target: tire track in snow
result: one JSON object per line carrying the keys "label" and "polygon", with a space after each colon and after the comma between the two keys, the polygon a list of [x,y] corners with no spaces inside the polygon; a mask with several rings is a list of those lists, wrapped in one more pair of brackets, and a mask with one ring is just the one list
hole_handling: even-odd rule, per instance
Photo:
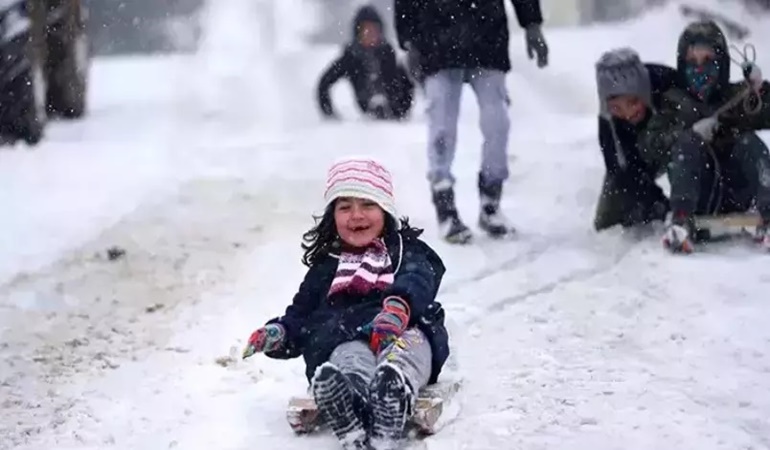
{"label": "tire track in snow", "polygon": [[[551,293],[574,283],[580,283],[601,275],[621,263],[636,247],[637,241],[621,241],[615,251],[588,267],[573,269],[515,294],[500,296],[473,309],[465,307],[455,308],[453,304],[445,304],[445,308],[450,311],[449,316],[462,316],[460,320],[449,320],[447,326],[450,332],[452,350],[443,377],[462,380],[463,384],[470,382],[463,363],[464,357],[462,353],[467,346],[465,342],[479,332],[478,327],[480,323],[491,315],[502,313],[506,309]],[[475,298],[468,294],[463,295],[461,291],[471,290],[488,280],[494,284],[493,277],[511,273],[525,268],[529,265],[535,266],[539,259],[560,248],[564,248],[569,245],[569,240],[565,238],[557,240],[542,237],[525,251],[517,256],[483,268],[471,277],[457,281],[448,287],[448,291],[465,299]],[[468,386],[464,386],[453,399],[450,404],[455,410],[454,416],[441,426],[443,430],[463,420],[464,403],[473,400],[467,400],[465,391]],[[583,245],[593,248],[590,244],[581,242],[577,249],[582,250]]]}
{"label": "tire track in snow", "polygon": [[[466,325],[476,322],[487,314],[501,311],[508,307],[541,295],[547,294],[567,284],[584,281],[605,272],[621,262],[634,248],[637,241],[621,241],[618,249],[607,258],[586,268],[580,268],[574,269],[545,281],[516,294],[497,298],[489,302],[484,302],[480,307],[470,310],[464,307],[458,308],[458,313],[471,314],[471,318],[461,321]],[[511,258],[505,258],[485,266],[469,277],[453,281],[440,291],[439,296],[455,295],[467,299],[468,294],[463,295],[463,291],[472,290],[487,281],[494,284],[494,278],[520,270],[527,266],[536,264],[538,260],[560,249],[570,249],[570,242],[568,238],[555,239],[548,236],[535,240],[528,248]],[[451,303],[445,307],[450,310],[455,309]]]}
{"label": "tire track in snow", "polygon": [[[484,309],[485,313],[499,312],[515,304],[520,303],[541,295],[549,294],[559,288],[572,283],[582,282],[602,274],[620,263],[632,250],[634,246],[630,245],[625,248],[617,255],[613,255],[609,260],[588,269],[579,269],[557,278],[551,282],[547,282],[539,286],[521,293],[501,298],[487,305]],[[484,316],[474,318],[473,322],[477,321]]]}
{"label": "tire track in snow", "polygon": [[550,238],[543,238],[537,240],[528,248],[524,251],[511,258],[504,258],[485,266],[469,277],[456,280],[446,284],[439,293],[439,295],[453,294],[466,287],[474,283],[481,282],[503,271],[510,271],[522,265],[530,263],[548,251],[553,245],[554,241]]}

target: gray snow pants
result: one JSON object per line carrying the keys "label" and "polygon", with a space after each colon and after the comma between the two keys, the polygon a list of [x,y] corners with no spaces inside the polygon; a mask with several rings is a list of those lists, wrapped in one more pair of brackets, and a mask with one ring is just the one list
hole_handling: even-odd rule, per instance
{"label": "gray snow pants", "polygon": [[393,344],[376,355],[371,350],[367,342],[361,341],[350,341],[337,346],[330,356],[329,362],[335,365],[343,373],[352,379],[358,377],[367,387],[373,378],[376,368],[383,364],[390,364],[400,369],[415,394],[428,383],[431,374],[432,358],[431,347],[424,334],[418,328],[411,328],[402,333],[403,346]]}
{"label": "gray snow pants", "polygon": [[733,148],[718,148],[713,151],[720,164],[721,188],[715,190],[714,165],[706,144],[691,133],[684,133],[672,148],[671,161],[667,169],[671,185],[671,194],[670,199],[673,212],[680,211],[691,214],[744,212],[754,203],[763,218],[770,218],[770,152],[765,144],[756,133],[748,132],[738,137]]}
{"label": "gray snow pants", "polygon": [[462,89],[465,81],[469,82],[477,98],[480,116],[480,126],[483,138],[481,172],[484,179],[492,183],[505,181],[509,177],[507,152],[510,123],[508,112],[509,99],[505,83],[505,73],[498,70],[476,69],[445,69],[426,78],[425,89],[428,104],[427,113],[429,126],[428,147],[428,159],[429,163],[428,178],[432,185],[443,184],[454,184],[454,178],[451,170],[456,150],[458,122]]}

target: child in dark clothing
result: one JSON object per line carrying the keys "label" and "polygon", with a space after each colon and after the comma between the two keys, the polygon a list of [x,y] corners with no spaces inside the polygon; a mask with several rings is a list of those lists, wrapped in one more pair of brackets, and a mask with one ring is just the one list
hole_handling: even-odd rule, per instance
{"label": "child in dark clothing", "polygon": [[354,20],[352,41],[345,46],[343,54],[326,69],[319,82],[317,91],[318,103],[322,113],[328,117],[337,117],[330,96],[330,89],[340,78],[348,78],[352,85],[358,106],[362,112],[376,119],[402,119],[409,113],[413,101],[414,87],[405,69],[397,61],[394,48],[384,39],[381,18],[373,7],[365,6],[358,10]]}
{"label": "child in dark clothing", "polygon": [[447,330],[444,325],[444,311],[435,298],[445,270],[442,260],[429,246],[418,238],[422,231],[411,227],[406,220],[397,218],[390,172],[375,160],[358,158],[340,161],[328,173],[325,197],[327,208],[319,223],[304,235],[304,262],[309,269],[293,300],[283,316],[271,320],[251,335],[244,358],[261,351],[271,358],[285,359],[303,356],[312,393],[321,416],[346,449],[386,449],[402,438],[407,420],[414,410],[414,403],[420,388],[435,382],[449,354]]}
{"label": "child in dark clothing", "polygon": [[596,73],[600,107],[598,134],[599,142],[606,168],[606,172],[594,220],[594,228],[599,231],[618,225],[629,227],[656,220],[663,221],[669,209],[668,200],[662,190],[655,181],[659,174],[645,163],[637,148],[637,138],[661,103],[661,94],[676,84],[676,69],[658,64],[643,64],[635,51],[627,47],[606,51],[596,63]]}
{"label": "child in dark clothing", "polygon": [[759,67],[752,61],[741,62],[743,81],[730,82],[731,56],[725,34],[714,21],[701,20],[690,23],[681,33],[677,46],[677,85],[663,94],[661,107],[640,135],[637,145],[647,165],[666,172],[671,186],[671,202],[672,216],[662,240],[665,248],[674,253],[690,253],[695,251],[695,243],[708,236],[697,225],[696,217],[700,215],[743,213],[756,210],[761,219],[754,236],[761,248],[770,251],[770,149],[755,131],[770,129],[770,82],[765,80]]}

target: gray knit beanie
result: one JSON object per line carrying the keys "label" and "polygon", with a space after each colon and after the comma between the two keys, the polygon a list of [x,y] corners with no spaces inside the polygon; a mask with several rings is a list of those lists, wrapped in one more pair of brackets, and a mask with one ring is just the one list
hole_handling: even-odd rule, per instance
{"label": "gray knit beanie", "polygon": [[605,52],[595,64],[597,85],[600,107],[602,116],[609,117],[607,102],[611,97],[619,95],[634,95],[640,97],[647,105],[651,105],[651,86],[649,72],[642,62],[637,52],[629,48],[620,48]]}

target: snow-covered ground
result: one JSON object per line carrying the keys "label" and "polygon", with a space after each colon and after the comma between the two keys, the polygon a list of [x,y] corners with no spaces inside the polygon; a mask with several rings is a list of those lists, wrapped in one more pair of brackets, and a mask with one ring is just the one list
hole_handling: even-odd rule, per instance
{"label": "snow-covered ground", "polygon": [[[438,241],[425,180],[425,128],[422,110],[407,124],[374,124],[358,118],[347,85],[333,91],[346,122],[327,123],[318,119],[313,97],[316,77],[338,49],[302,49],[288,38],[273,46],[254,25],[266,2],[217,0],[209,15],[208,40],[198,56],[98,61],[94,67],[90,117],[81,123],[52,125],[49,139],[36,150],[0,150],[0,206],[3,211],[0,260],[0,449],[164,449],[337,448],[330,436],[294,437],[284,419],[287,400],[305,389],[302,360],[284,362],[255,357],[245,362],[235,359],[249,333],[287,305],[304,271],[300,263],[300,237],[320,207],[325,166],[340,155],[372,153],[394,170],[398,202],[449,266],[440,299],[448,308],[455,367],[446,376],[463,376],[463,390],[444,430],[424,442],[430,449],[531,449],[770,448],[770,338],[764,293],[770,286],[766,257],[741,244],[717,244],[685,259],[663,253],[656,235],[638,238],[611,231],[597,236],[590,227],[603,170],[596,140],[593,62],[604,49],[632,45],[647,59],[673,63],[676,38],[686,22],[668,8],[623,25],[547,31],[552,65],[542,72],[526,59],[521,31],[512,33],[511,176],[504,205],[522,232],[517,241],[454,248]],[[477,206],[474,184],[480,144],[475,101],[468,91],[464,101],[456,168],[461,213],[473,223]],[[753,26],[761,66],[770,67],[768,21],[733,12]],[[110,262],[104,252],[114,245],[126,250],[125,256]]]}

